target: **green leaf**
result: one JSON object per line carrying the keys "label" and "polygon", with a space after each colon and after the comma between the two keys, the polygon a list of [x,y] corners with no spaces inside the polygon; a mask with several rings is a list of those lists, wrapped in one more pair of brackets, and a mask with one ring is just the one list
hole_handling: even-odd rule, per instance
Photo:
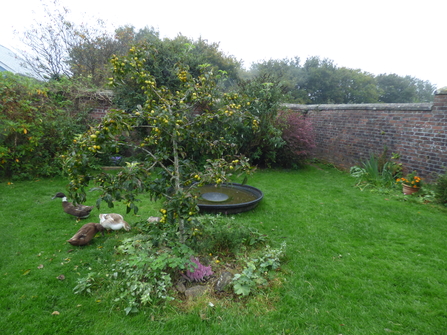
{"label": "green leaf", "polygon": [[234,291],[236,294],[245,296],[249,295],[251,290],[249,286],[243,285],[239,284],[241,283],[236,283],[234,286]]}

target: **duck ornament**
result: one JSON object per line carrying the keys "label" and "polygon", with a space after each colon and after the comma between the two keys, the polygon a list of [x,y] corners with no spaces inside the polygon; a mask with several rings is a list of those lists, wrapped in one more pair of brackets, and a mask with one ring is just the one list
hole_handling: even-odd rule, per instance
{"label": "duck ornament", "polygon": [[78,220],[87,218],[94,207],[92,206],[86,206],[81,204],[77,205],[75,205],[72,203],[67,201],[67,198],[65,194],[61,192],[58,192],[52,199],[58,198],[62,198],[62,206],[65,213],[72,215],[76,217],[77,217],[77,222]]}
{"label": "duck ornament", "polygon": [[102,232],[103,237],[104,235],[104,227],[101,225],[97,223],[88,223],[84,225],[78,230],[78,231],[71,239],[67,240],[71,245],[76,246],[82,246],[88,244],[92,239],[98,232]]}
{"label": "duck ornament", "polygon": [[99,214],[100,224],[106,229],[118,230],[124,228],[127,232],[131,229],[130,225],[125,221],[122,215],[114,213],[109,213],[111,214]]}

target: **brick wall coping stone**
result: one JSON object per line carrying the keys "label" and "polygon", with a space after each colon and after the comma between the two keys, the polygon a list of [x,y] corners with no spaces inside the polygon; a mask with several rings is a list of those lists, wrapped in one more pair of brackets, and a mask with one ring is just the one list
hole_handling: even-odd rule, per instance
{"label": "brick wall coping stone", "polygon": [[413,111],[431,111],[432,109],[433,103],[401,103],[403,104],[395,103],[376,103],[372,104],[330,104],[314,105],[292,104],[282,104],[282,106],[292,110],[306,110],[304,111],[314,110],[318,111],[319,110],[390,110]]}

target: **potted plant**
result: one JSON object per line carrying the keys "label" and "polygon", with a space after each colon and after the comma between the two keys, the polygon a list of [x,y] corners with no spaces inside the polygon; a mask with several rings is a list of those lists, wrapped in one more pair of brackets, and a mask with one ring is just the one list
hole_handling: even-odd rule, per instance
{"label": "potted plant", "polygon": [[405,177],[399,178],[396,179],[396,183],[401,184],[402,186],[404,196],[405,195],[409,195],[415,193],[419,191],[422,185],[422,179],[418,176],[416,171],[413,171],[413,172],[409,174]]}

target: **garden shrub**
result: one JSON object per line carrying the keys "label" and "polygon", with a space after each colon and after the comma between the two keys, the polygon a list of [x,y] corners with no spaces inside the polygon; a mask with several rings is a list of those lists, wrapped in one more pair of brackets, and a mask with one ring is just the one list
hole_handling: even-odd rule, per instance
{"label": "garden shrub", "polygon": [[369,159],[362,162],[363,167],[355,166],[351,167],[350,172],[353,177],[357,178],[357,182],[356,186],[363,188],[368,187],[381,187],[390,188],[394,187],[396,183],[396,179],[400,177],[402,173],[402,165],[392,160],[399,157],[395,153],[390,161],[387,157],[387,148],[385,145],[383,152],[378,156],[372,153],[370,153]]}
{"label": "garden shrub", "polygon": [[306,159],[308,158],[311,153],[313,148],[315,148],[315,137],[313,127],[311,121],[306,119],[304,115],[291,111],[279,111],[276,123],[278,128],[282,130],[282,138],[286,144],[280,148],[277,156],[277,162],[280,166],[288,168],[295,168],[303,164]]}
{"label": "garden shrub", "polygon": [[253,115],[260,120],[258,132],[254,132],[247,128],[239,127],[237,138],[233,139],[234,143],[237,143],[240,148],[240,152],[251,160],[255,164],[266,166],[270,166],[276,162],[278,150],[283,147],[286,143],[281,136],[282,132],[277,126],[276,121],[279,109],[284,97],[283,88],[278,81],[267,75],[263,75],[253,79],[240,81],[237,86],[237,90],[240,95],[246,97],[246,102],[243,107]]}
{"label": "garden shrub", "polygon": [[437,201],[443,204],[447,205],[447,171],[443,174],[439,175],[436,181],[435,186],[435,197]]}
{"label": "garden shrub", "polygon": [[61,95],[66,88],[60,85],[55,86],[48,83],[43,83],[31,78],[15,75],[7,72],[0,75],[0,177],[23,179],[39,176],[50,176],[59,174],[61,170],[61,164],[57,158],[70,144],[75,133],[85,128],[85,116],[77,115],[84,123],[84,127],[69,111],[67,106],[70,99]]}

